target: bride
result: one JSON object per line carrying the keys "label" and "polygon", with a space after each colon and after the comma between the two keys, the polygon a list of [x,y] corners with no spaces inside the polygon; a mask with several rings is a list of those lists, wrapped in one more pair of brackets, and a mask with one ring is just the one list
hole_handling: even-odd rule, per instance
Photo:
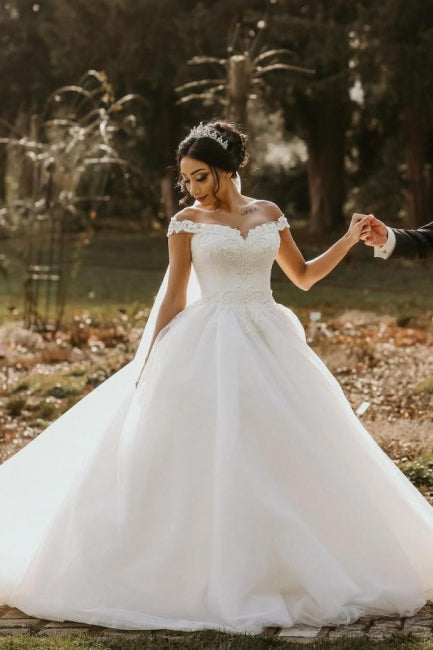
{"label": "bride", "polygon": [[275,204],[243,196],[236,185],[237,171],[246,162],[245,136],[227,122],[211,122],[195,127],[177,148],[181,185],[196,202],[172,217],[168,230],[169,265],[134,359],[84,398],[0,467],[0,602],[16,607],[30,615],[58,621],[69,620],[127,629],[213,629],[258,633],[266,626],[347,624],[366,614],[413,616],[433,595],[433,508],[380,448],[354,414],[337,381],[305,342],[304,330],[292,311],[274,300],[270,286],[271,267],[275,259],[292,282],[305,291],[331,271],[358,240],[367,221],[353,219],[346,234],[318,258],[306,262],[293,241],[287,219]]}

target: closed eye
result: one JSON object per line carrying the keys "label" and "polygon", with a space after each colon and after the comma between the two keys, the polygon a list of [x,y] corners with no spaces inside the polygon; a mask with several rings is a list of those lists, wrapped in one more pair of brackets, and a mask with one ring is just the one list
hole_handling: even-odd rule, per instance
{"label": "closed eye", "polygon": [[[195,181],[201,182],[205,181],[207,179],[207,175],[203,175],[205,176],[196,177]],[[184,180],[184,183],[185,185],[189,183],[191,181],[189,180]]]}

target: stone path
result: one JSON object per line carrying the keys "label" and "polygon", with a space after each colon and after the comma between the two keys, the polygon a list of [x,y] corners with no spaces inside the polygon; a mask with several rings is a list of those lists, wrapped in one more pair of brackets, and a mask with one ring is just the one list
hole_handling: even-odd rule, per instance
{"label": "stone path", "polygon": [[[429,601],[414,617],[383,617],[367,616],[349,625],[323,627],[319,629],[305,626],[298,626],[290,628],[267,628],[264,634],[276,636],[287,641],[305,644],[310,644],[317,640],[362,637],[366,637],[372,640],[379,640],[389,638],[396,633],[401,634],[413,633],[419,639],[433,638],[433,602]],[[132,637],[142,636],[145,631],[131,630],[121,630],[93,625],[88,625],[71,621],[55,622],[31,617],[17,609],[6,606],[0,607],[0,636],[23,634],[30,634],[41,637],[80,633],[86,631],[93,636],[101,638],[117,636]],[[162,630],[160,634],[181,637],[192,633]]]}

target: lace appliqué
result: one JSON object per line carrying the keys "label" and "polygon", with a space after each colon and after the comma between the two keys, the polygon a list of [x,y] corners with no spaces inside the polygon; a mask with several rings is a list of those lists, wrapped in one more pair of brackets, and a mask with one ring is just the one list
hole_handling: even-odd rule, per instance
{"label": "lace appliqu\u00e9", "polygon": [[215,292],[200,299],[202,303],[216,303],[225,306],[245,306],[276,305],[274,298],[270,289],[268,291],[258,290],[251,286],[245,287],[241,285],[230,290]]}
{"label": "lace appliqu\u00e9", "polygon": [[253,287],[244,287],[240,286],[230,290],[214,293],[200,299],[198,303],[205,304],[217,305],[219,309],[235,310],[236,314],[236,318],[242,321],[242,328],[244,332],[249,332],[252,337],[259,335],[263,338],[266,336],[267,315],[264,313],[269,309],[274,310],[277,305],[270,289],[267,291],[257,290]]}
{"label": "lace appliqu\u00e9", "polygon": [[167,237],[171,235],[171,234],[175,234],[183,231],[185,232],[196,233],[200,231],[200,225],[190,220],[185,219],[185,220],[178,221],[174,215],[170,221],[167,232]]}
{"label": "lace appliqu\u00e9", "polygon": [[281,215],[276,221],[275,223],[278,230],[282,230],[286,228],[289,228],[290,230],[290,225],[288,222],[287,218],[283,215]]}
{"label": "lace appliqu\u00e9", "polygon": [[257,231],[261,231],[276,227],[278,231],[291,227],[284,215],[280,215],[278,219],[274,221],[270,221],[251,227],[244,237],[239,229],[225,224],[223,224],[196,222],[186,219],[178,221],[175,215],[173,216],[170,221],[167,232],[167,236],[181,232],[193,233],[194,234],[201,232],[206,229],[210,230],[227,229],[236,233],[245,241],[247,241],[250,235]]}
{"label": "lace appliqu\u00e9", "polygon": [[[226,241],[222,253],[237,275],[242,279],[246,279],[249,275],[253,274],[257,266],[257,260],[260,255],[273,255],[279,244],[279,236],[275,228],[269,229],[260,227],[253,230],[254,237],[249,238],[250,232],[247,238],[242,238],[241,250],[239,252],[239,243],[237,237],[231,237],[230,241]],[[221,252],[215,251],[215,255],[221,255]]]}
{"label": "lace appliqu\u00e9", "polygon": [[219,309],[235,309],[240,318],[253,321],[254,330],[260,329],[260,315],[266,307],[274,308],[275,304],[270,285],[271,268],[280,247],[280,231],[290,227],[285,216],[281,215],[277,220],[259,223],[244,234],[237,228],[224,224],[199,223],[187,219],[179,221],[173,216],[167,234],[182,232],[192,233],[191,246],[192,259],[201,287],[202,296],[199,302],[217,305]]}

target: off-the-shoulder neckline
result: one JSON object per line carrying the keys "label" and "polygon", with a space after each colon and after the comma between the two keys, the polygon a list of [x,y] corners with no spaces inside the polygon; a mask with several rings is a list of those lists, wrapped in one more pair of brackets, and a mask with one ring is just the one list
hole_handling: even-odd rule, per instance
{"label": "off-the-shoulder neckline", "polygon": [[175,215],[171,217],[171,222],[183,223],[188,224],[199,226],[199,228],[206,226],[221,228],[226,228],[232,231],[237,232],[242,239],[246,241],[251,233],[265,226],[270,225],[278,225],[282,220],[287,221],[285,215],[281,214],[276,220],[272,220],[263,222],[252,227],[248,230],[244,236],[241,230],[237,227],[231,226],[231,225],[213,222],[199,222],[188,219],[179,220]]}

